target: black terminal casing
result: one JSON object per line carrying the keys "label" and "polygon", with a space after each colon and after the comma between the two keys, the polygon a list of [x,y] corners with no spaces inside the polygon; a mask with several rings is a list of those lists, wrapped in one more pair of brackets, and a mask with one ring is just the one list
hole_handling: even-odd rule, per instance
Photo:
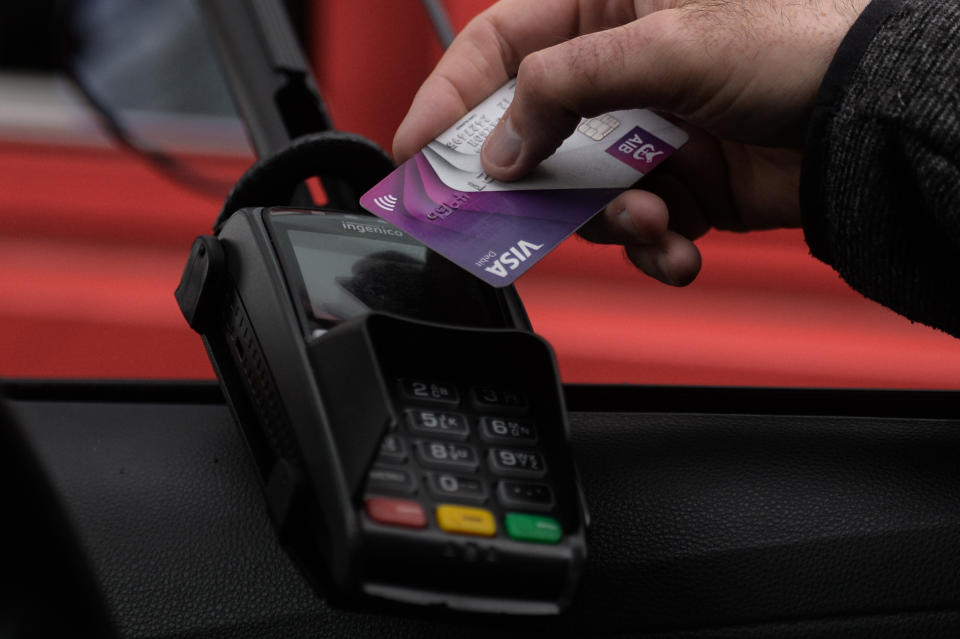
{"label": "black terminal casing", "polygon": [[[383,599],[470,611],[515,614],[557,614],[570,603],[585,563],[587,516],[579,480],[567,445],[568,429],[554,357],[548,343],[531,332],[515,290],[483,286],[496,308],[494,327],[453,326],[374,311],[317,330],[304,315],[306,293],[293,276],[267,219],[279,210],[249,207],[232,215],[216,237],[202,236],[196,240],[176,296],[186,319],[202,336],[229,406],[242,430],[256,464],[271,515],[283,544],[316,586],[330,595],[370,595]],[[401,425],[397,378],[411,376],[459,380],[464,386],[489,382],[525,388],[540,426],[542,445],[548,449],[556,500],[556,515],[563,525],[563,541],[554,545],[521,543],[500,534],[490,539],[450,534],[434,529],[412,531],[374,523],[363,511],[364,483],[385,435]],[[300,212],[315,215],[343,215],[336,212]]]}

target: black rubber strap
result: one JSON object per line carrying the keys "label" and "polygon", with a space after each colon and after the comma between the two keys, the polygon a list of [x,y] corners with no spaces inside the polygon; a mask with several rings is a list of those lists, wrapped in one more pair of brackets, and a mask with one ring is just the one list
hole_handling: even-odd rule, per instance
{"label": "black rubber strap", "polygon": [[275,206],[288,204],[298,186],[309,177],[331,177],[340,179],[352,192],[351,202],[337,202],[339,208],[359,211],[358,198],[394,168],[392,160],[379,146],[362,136],[341,132],[321,132],[296,138],[291,144],[272,156],[260,160],[248,169],[231,190],[214,225],[214,231],[218,232],[227,219],[238,209],[256,206]]}

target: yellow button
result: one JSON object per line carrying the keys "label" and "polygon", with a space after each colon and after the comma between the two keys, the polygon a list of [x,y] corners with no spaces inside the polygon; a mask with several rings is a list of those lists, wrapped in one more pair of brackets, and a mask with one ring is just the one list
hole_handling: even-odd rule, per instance
{"label": "yellow button", "polygon": [[451,505],[439,505],[436,509],[436,517],[440,528],[447,532],[483,536],[493,536],[496,532],[496,523],[492,513],[484,509]]}

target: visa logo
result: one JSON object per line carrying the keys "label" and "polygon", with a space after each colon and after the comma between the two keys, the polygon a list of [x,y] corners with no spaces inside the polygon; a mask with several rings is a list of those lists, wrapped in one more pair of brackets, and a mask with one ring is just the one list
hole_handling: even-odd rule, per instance
{"label": "visa logo", "polygon": [[542,250],[543,244],[535,244],[522,240],[501,255],[491,266],[487,266],[484,270],[500,277],[507,277],[508,273],[507,269],[516,270],[522,262],[526,261],[534,251]]}

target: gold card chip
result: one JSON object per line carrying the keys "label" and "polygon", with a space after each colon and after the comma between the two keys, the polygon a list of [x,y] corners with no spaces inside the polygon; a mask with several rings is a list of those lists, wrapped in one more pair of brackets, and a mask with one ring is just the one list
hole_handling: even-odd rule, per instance
{"label": "gold card chip", "polygon": [[595,141],[600,141],[619,126],[621,122],[609,114],[605,114],[592,118],[584,118],[576,130]]}

